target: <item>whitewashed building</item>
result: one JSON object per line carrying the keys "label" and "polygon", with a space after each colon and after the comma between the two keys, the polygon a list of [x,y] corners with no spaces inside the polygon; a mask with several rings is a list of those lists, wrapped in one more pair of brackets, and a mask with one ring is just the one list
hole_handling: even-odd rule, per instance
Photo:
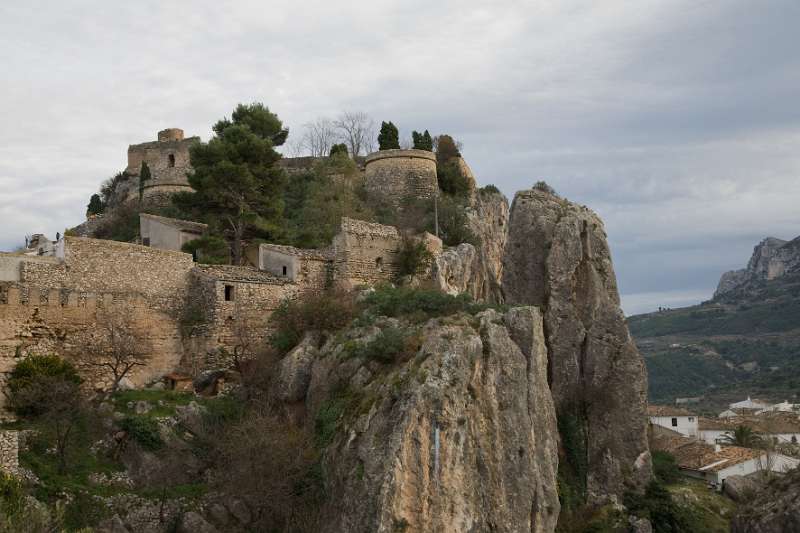
{"label": "whitewashed building", "polygon": [[675,431],[687,437],[698,437],[698,417],[693,413],[685,409],[672,406],[666,406],[650,405],[648,408],[649,423]]}

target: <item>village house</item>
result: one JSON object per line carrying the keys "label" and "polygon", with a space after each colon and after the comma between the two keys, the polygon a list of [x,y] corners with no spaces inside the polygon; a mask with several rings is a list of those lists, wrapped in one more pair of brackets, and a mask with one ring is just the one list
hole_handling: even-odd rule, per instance
{"label": "village house", "polygon": [[796,414],[776,412],[759,416],[739,416],[735,418],[723,419],[716,419],[701,417],[698,422],[699,428],[698,438],[710,444],[725,442],[725,435],[732,435],[737,426],[747,426],[760,436],[770,440],[776,444],[797,444],[800,440],[800,420]]}
{"label": "village house", "polygon": [[769,471],[782,474],[798,466],[800,459],[773,452],[735,446],[722,446],[718,444],[709,444],[700,440],[686,437],[676,432],[660,427],[651,432],[651,449],[667,452],[674,456],[679,470],[686,476],[703,480],[721,490],[726,478],[735,475],[745,476],[762,471]]}
{"label": "village house", "polygon": [[164,250],[181,251],[184,244],[203,236],[208,228],[207,224],[158,216],[140,212],[140,233],[142,245]]}
{"label": "village house", "polygon": [[685,436],[694,437],[698,437],[698,420],[696,415],[682,408],[671,406],[666,406],[650,405],[648,408],[648,415],[651,424],[669,429]]}

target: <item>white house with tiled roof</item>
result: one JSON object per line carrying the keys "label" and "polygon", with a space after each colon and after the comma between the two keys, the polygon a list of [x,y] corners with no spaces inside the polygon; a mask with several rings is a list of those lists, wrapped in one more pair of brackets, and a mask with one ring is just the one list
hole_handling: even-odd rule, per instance
{"label": "white house with tiled roof", "polygon": [[695,439],[684,437],[673,431],[653,431],[651,442],[653,450],[665,451],[673,455],[681,472],[687,476],[702,479],[720,488],[727,477],[734,475],[748,475],[759,471],[770,470],[779,474],[797,467],[800,460],[779,453],[768,453],[762,450],[733,446],[712,445]]}
{"label": "white house with tiled roof", "polygon": [[698,419],[696,415],[685,409],[672,406],[649,405],[648,408],[649,423],[675,431],[687,437],[698,437]]}

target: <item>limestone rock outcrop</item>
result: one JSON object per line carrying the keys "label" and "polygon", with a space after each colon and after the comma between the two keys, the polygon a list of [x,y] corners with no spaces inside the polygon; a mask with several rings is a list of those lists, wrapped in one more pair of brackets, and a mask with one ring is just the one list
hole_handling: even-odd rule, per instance
{"label": "limestone rock outcrop", "polygon": [[[547,383],[547,357],[541,315],[536,308],[522,307],[501,314],[490,309],[476,316],[460,315],[429,320],[419,331],[420,348],[409,361],[388,368],[371,361],[337,356],[343,351],[340,343],[358,341],[358,334],[346,333],[324,345],[315,361],[305,403],[311,415],[334,405],[347,405],[339,420],[339,428],[325,453],[326,491],[330,496],[324,511],[324,531],[424,532],[439,531],[553,532],[560,510],[557,489],[557,431],[554,407]],[[374,335],[373,326],[363,329],[366,337]]]}
{"label": "limestone rock outcrop", "polygon": [[542,310],[549,361],[549,381],[560,423],[574,427],[573,435],[561,437],[578,441],[571,444],[585,454],[585,480],[589,502],[603,502],[620,495],[628,488],[641,488],[651,477],[651,464],[646,435],[647,422],[646,413],[647,381],[644,363],[630,335],[620,306],[617,285],[602,221],[590,210],[543,191],[529,190],[517,193],[511,209],[508,238],[503,259],[502,287],[506,303],[537,306]]}
{"label": "limestone rock outcrop", "polygon": [[501,281],[503,274],[503,256],[508,234],[509,208],[508,201],[502,193],[479,191],[476,195],[473,204],[467,211],[468,227],[478,239],[480,244],[477,248],[481,271],[483,275],[475,297],[494,303],[502,303]]}
{"label": "limestone rock outcrop", "polygon": [[714,295],[716,299],[742,289],[746,290],[748,283],[769,281],[791,273],[800,272],[800,237],[787,241],[768,236],[756,246],[746,268],[727,272],[722,275]]}
{"label": "limestone rock outcrop", "polygon": [[796,469],[786,474],[775,478],[765,487],[752,494],[748,504],[739,509],[731,524],[731,533],[788,533],[800,531],[800,470]]}

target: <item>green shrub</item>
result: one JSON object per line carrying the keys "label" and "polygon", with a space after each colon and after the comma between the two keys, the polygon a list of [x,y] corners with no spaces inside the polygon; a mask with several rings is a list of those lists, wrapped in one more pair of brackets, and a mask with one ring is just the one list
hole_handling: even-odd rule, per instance
{"label": "green shrub", "polygon": [[409,333],[399,328],[388,328],[383,330],[371,341],[365,344],[355,346],[351,351],[351,356],[360,357],[377,361],[386,364],[410,359],[419,348],[419,337]]}
{"label": "green shrub", "polygon": [[485,186],[480,188],[479,191],[480,194],[500,194],[500,190],[494,185],[493,184],[489,184]]}
{"label": "green shrub", "polygon": [[378,136],[379,150],[398,149],[400,148],[399,141],[399,133],[397,127],[391,122],[382,122],[379,134]]}
{"label": "green shrub", "polygon": [[694,526],[692,518],[689,513],[680,508],[674,501],[665,487],[660,483],[654,480],[647,487],[643,496],[633,493],[626,493],[623,500],[624,504],[633,515],[649,519],[653,527],[654,533],[692,533],[699,530]]}
{"label": "green shrub", "polygon": [[658,481],[665,484],[672,484],[677,482],[682,478],[674,456],[667,452],[655,449],[652,453],[652,459],[654,474]]}
{"label": "green shrub", "polygon": [[558,476],[559,480],[559,495],[562,505],[566,509],[576,509],[586,502],[586,498],[588,467],[585,421],[580,406],[570,406],[564,408],[557,418],[558,428],[564,457],[559,462]]}
{"label": "green shrub", "polygon": [[463,174],[456,162],[448,161],[437,165],[437,177],[439,188],[442,192],[459,198],[464,198],[469,194],[470,188],[470,183],[466,175]]}
{"label": "green shrub", "polygon": [[90,197],[90,201],[87,207],[87,216],[99,214],[103,212],[104,208],[102,201],[99,194],[94,194]]}
{"label": "green shrub", "polygon": [[334,332],[347,326],[355,315],[356,307],[354,296],[344,291],[336,290],[331,290],[306,296],[299,300],[284,300],[269,319],[274,331],[269,342],[281,353],[287,353],[299,343],[306,332],[314,331],[325,332]]}
{"label": "green shrub", "polygon": [[126,432],[130,438],[146,450],[155,451],[161,449],[164,444],[159,432],[158,422],[152,418],[136,416],[128,416],[119,421],[120,428]]}
{"label": "green shrub", "polygon": [[479,245],[480,241],[476,235],[472,232],[468,225],[468,220],[466,214],[466,209],[462,201],[455,197],[447,195],[442,195],[438,204],[439,235],[445,245],[452,246],[456,246],[462,243],[467,243],[475,245]]}
{"label": "green shrub", "polygon": [[423,241],[404,236],[400,248],[396,257],[397,275],[400,278],[407,276],[412,276],[422,272],[429,267],[433,259],[433,255],[428,249]]}
{"label": "green shrub", "polygon": [[348,156],[348,150],[347,145],[343,143],[335,144],[330,148],[329,156],[332,157],[339,155]]}
{"label": "green shrub", "polygon": [[366,297],[364,302],[367,313],[377,316],[384,316],[395,317],[413,315],[418,315],[422,319],[438,316],[445,316],[461,312],[474,313],[487,307],[474,303],[468,294],[453,296],[434,290],[403,287],[395,287],[388,285],[381,285]]}
{"label": "green shrub", "polygon": [[21,481],[15,477],[5,472],[0,472],[0,508],[5,515],[15,515],[21,512],[25,504],[25,493]]}
{"label": "green shrub", "polygon": [[556,191],[548,184],[545,181],[541,180],[534,183],[533,189],[547,193],[557,197]]}
{"label": "green shrub", "polygon": [[433,151],[433,140],[428,130],[426,130],[422,133],[413,130],[412,134],[413,148],[416,149],[428,151]]}
{"label": "green shrub", "polygon": [[74,385],[76,391],[81,382],[74,365],[54,355],[30,355],[18,363],[10,373],[6,382],[9,401],[13,410],[20,416],[37,416],[42,414],[49,403],[47,392],[48,385],[56,382]]}
{"label": "green shrub", "polygon": [[194,259],[198,262],[206,264],[230,264],[230,249],[227,243],[223,238],[217,236],[209,235],[196,239],[194,239],[183,244],[181,250],[184,252],[192,254]]}

